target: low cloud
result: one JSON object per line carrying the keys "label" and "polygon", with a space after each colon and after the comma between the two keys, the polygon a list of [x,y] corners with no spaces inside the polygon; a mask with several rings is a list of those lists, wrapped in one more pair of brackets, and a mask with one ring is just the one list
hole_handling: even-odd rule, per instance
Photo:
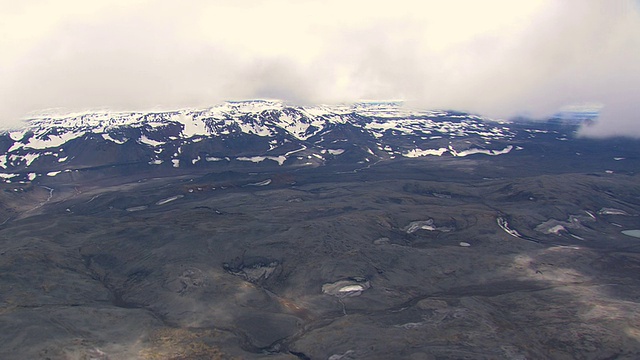
{"label": "low cloud", "polygon": [[[640,9],[635,1],[532,1],[524,4],[495,0],[479,3],[472,1],[432,2],[401,0],[392,4],[377,2],[304,1],[278,0],[266,4],[258,1],[210,3],[194,0],[179,4],[167,1],[101,2],[91,5],[70,0],[54,2],[31,2],[6,12],[5,33],[12,34],[0,42],[0,121],[3,128],[14,126],[31,112],[51,108],[74,110],[101,108],[140,110],[152,108],[174,108],[212,105],[225,100],[261,97],[278,98],[301,104],[350,102],[362,99],[406,99],[411,106],[464,110],[502,118],[518,115],[544,117],[569,104],[595,102],[605,105],[597,124],[580,130],[583,136],[639,136],[637,97],[640,92]],[[44,8],[52,12],[45,22],[35,15]]]}

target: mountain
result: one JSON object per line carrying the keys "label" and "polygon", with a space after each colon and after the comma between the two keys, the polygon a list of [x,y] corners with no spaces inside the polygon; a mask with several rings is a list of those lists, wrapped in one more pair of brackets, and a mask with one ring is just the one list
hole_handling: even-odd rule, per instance
{"label": "mountain", "polygon": [[[547,133],[547,130],[516,129],[508,121],[494,121],[479,116],[449,111],[414,111],[403,109],[399,103],[360,103],[348,106],[290,106],[278,101],[255,100],[228,103],[206,109],[142,113],[119,113],[101,112],[39,117],[28,120],[24,128],[0,134],[0,177],[9,182],[30,181],[47,176],[57,176],[65,172],[109,166],[134,165],[141,167],[203,168],[208,166],[242,162],[265,163],[292,166],[318,166],[331,163],[388,160],[400,157],[445,156],[463,157],[475,154],[498,155],[516,151],[519,143],[533,133]],[[551,130],[558,137],[567,136]]]}

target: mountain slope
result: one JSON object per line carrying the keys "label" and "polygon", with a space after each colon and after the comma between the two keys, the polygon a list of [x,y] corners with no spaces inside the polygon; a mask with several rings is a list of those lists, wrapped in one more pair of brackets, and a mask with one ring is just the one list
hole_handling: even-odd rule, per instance
{"label": "mountain slope", "polygon": [[473,115],[441,111],[408,111],[393,103],[366,103],[347,106],[324,106],[306,107],[288,106],[281,102],[257,100],[241,102],[230,102],[203,110],[186,110],[150,113],[115,113],[103,112],[40,117],[29,120],[23,129],[6,132],[0,135],[0,177],[9,181],[29,181],[41,176],[54,176],[61,172],[95,167],[125,164],[138,164],[142,166],[187,167],[199,167],[218,162],[271,162],[278,165],[315,166],[335,161],[342,156],[354,160],[367,162],[399,157],[438,156],[465,156],[475,154],[497,155],[509,153],[514,148],[512,144],[517,135],[506,122],[496,122]]}

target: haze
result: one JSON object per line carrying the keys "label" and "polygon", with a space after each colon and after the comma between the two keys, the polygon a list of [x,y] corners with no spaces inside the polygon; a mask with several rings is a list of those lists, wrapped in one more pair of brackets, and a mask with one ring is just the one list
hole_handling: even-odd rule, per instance
{"label": "haze", "polygon": [[602,115],[597,123],[580,131],[585,136],[640,136],[638,97],[640,92],[640,4],[636,1],[482,1],[334,1],[199,1],[30,1],[13,2],[2,0],[0,7],[0,126],[11,128],[33,113],[53,108],[65,111],[100,108],[139,110],[208,106],[229,99],[277,98],[300,104],[353,102],[363,99],[404,99],[410,106],[463,110],[500,118],[521,115],[544,117],[569,104],[602,103]]}

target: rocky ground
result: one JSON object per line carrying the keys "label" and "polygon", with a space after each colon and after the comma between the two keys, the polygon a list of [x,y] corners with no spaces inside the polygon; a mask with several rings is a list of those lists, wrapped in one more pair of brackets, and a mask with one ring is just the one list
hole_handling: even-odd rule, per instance
{"label": "rocky ground", "polygon": [[640,180],[630,169],[640,168],[638,158],[610,163],[543,162],[523,155],[493,158],[480,155],[464,159],[430,158],[379,163],[373,166],[301,168],[232,169],[151,178],[143,174],[110,177],[102,173],[48,179],[37,185],[4,184],[0,196],[0,249],[0,359],[373,359],[635,359],[640,357],[640,239],[621,234],[621,230],[640,228]]}

